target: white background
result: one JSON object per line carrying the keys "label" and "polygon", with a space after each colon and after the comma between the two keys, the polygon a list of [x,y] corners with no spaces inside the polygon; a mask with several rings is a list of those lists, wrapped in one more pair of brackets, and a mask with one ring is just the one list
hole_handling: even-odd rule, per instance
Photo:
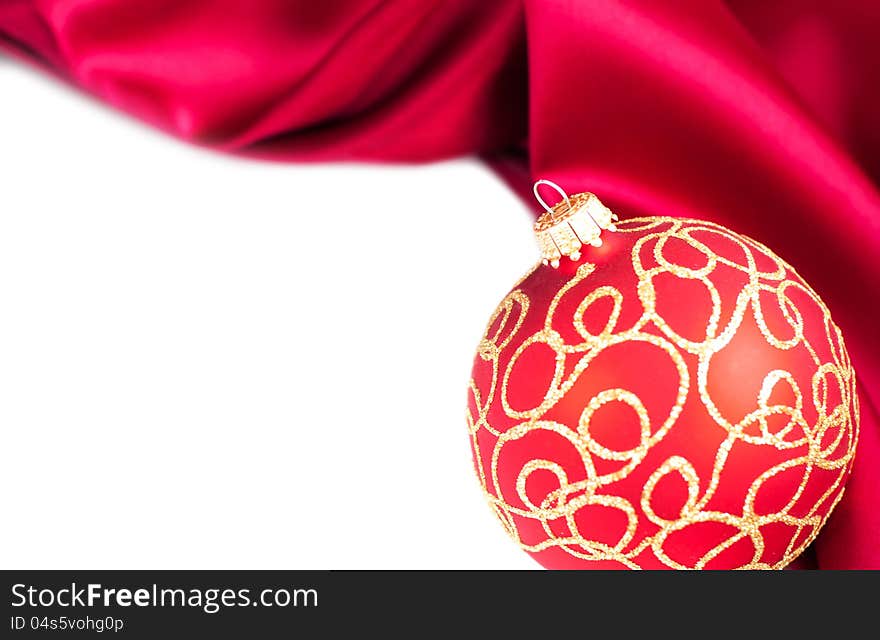
{"label": "white background", "polygon": [[[537,257],[526,209],[489,171],[472,159],[421,167],[268,164],[217,155],[165,137],[8,59],[0,59],[0,535],[0,567],[11,568],[531,568],[538,566],[512,544],[485,504],[472,469],[464,412],[472,353],[494,306]],[[347,230],[327,246],[326,225]]]}

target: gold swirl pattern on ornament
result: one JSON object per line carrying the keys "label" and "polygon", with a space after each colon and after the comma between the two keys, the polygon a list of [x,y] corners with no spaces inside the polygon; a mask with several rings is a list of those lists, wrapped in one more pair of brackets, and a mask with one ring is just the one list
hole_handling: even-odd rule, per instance
{"label": "gold swirl pattern on ornament", "polygon": [[[858,440],[858,405],[855,376],[841,335],[824,303],[787,264],[761,244],[706,221],[655,217],[626,220],[618,225],[618,233],[641,233],[631,251],[632,268],[638,280],[637,293],[643,311],[632,327],[618,327],[625,294],[611,286],[599,286],[582,300],[570,321],[580,341],[570,345],[554,327],[561,298],[597,269],[590,263],[582,264],[551,301],[541,328],[524,339],[501,371],[501,355],[520,332],[532,303],[527,295],[517,287],[496,308],[478,348],[478,358],[492,367],[488,388],[481,389],[472,377],[469,387],[476,409],[466,415],[480,481],[491,507],[511,537],[527,551],[538,552],[554,547],[583,560],[612,560],[637,570],[637,558],[649,549],[662,564],[675,569],[701,568],[740,540],[749,538],[755,553],[744,569],[784,568],[810,544],[841,497]],[[545,418],[601,353],[614,345],[637,342],[651,345],[666,354],[678,373],[678,390],[671,408],[660,425],[652,424],[642,399],[627,388],[608,388],[588,399],[577,424],[563,424]],[[768,346],[784,351],[803,345],[815,366],[810,390],[800,389],[792,373],[775,369],[765,376],[754,410],[738,421],[728,420],[713,400],[708,379],[714,356],[732,341],[749,309]],[[724,436],[715,453],[711,476],[702,482],[692,462],[673,454],[649,474],[637,506],[608,487],[629,477],[676,424],[690,395],[695,393]],[[738,442],[784,450],[806,447],[806,453],[771,466],[750,484],[740,511],[733,513],[707,509],[719,485],[731,449]],[[655,279],[663,273],[702,283],[713,303],[704,338],[697,340],[680,336],[658,311]],[[560,461],[535,458],[523,464],[514,487],[503,487],[498,477],[498,460],[506,445],[542,429],[564,438],[579,455],[581,480],[573,481]],[[511,372],[524,351],[538,342],[553,351],[554,369],[541,402],[531,409],[513,408],[507,393]],[[623,403],[638,417],[639,443],[625,452],[605,447],[590,434],[593,413],[608,403]],[[670,535],[693,524],[708,522],[727,524],[736,532],[687,565],[671,558],[663,547]],[[627,524],[621,536],[611,543],[590,539],[581,533],[575,515],[585,506],[600,506],[620,511]],[[793,497],[773,514],[758,514],[754,506],[759,491],[771,477],[797,467],[803,473]],[[831,361],[823,361],[804,333],[804,319],[788,295],[796,290],[809,297],[823,314]],[[653,509],[654,488],[671,473],[681,478],[688,494],[676,518],[663,517]],[[747,276],[728,320],[723,324],[721,295],[709,276],[722,264]],[[765,546],[761,526],[781,522],[795,529],[782,558],[772,564],[761,561]],[[816,469],[836,471],[835,479],[807,512],[796,516],[791,512]],[[681,240],[705,256],[706,264],[698,269],[669,262],[663,249],[671,239]],[[794,335],[784,339],[773,334],[766,323],[761,293],[770,294]],[[530,475],[540,470],[554,475],[558,486],[536,505],[525,490]],[[605,297],[612,303],[608,319],[601,331],[592,334],[583,323],[584,314],[591,305]],[[693,236],[694,232],[718,235],[742,250],[742,261],[717,253]],[[517,526],[517,518],[540,523],[544,539],[526,543]],[[488,416],[496,401],[515,425],[503,430],[492,426]],[[492,435],[491,472],[485,472],[479,436],[482,429]],[[770,403],[771,394],[780,385],[786,385],[795,397],[792,406]],[[637,540],[640,517],[655,526],[656,532]],[[656,266],[645,268],[641,250],[652,243]],[[804,400],[812,402],[819,418],[811,425],[803,414]],[[771,432],[768,418],[784,415],[785,425]],[[599,472],[597,460],[621,463],[612,471]],[[560,535],[550,523],[564,520],[568,535]],[[840,401],[830,406],[830,385],[835,385]],[[818,510],[831,495],[836,497],[823,516]],[[684,357],[696,358],[695,380]],[[515,490],[519,507],[504,493]],[[835,454],[846,437],[845,454]]]}

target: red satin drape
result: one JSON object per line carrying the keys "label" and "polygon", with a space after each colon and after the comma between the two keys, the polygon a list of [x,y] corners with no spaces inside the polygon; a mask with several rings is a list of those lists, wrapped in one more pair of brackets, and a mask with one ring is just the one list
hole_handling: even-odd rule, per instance
{"label": "red satin drape", "polygon": [[[844,499],[814,546],[820,568],[880,568],[880,352],[878,348],[880,245],[880,4],[872,0],[653,0],[336,0],[0,0],[0,44],[43,65],[102,99],[182,138],[216,148],[284,160],[422,161],[470,153],[484,153],[516,189],[526,188],[532,176],[553,178],[572,191],[591,189],[623,214],[686,215],[710,219],[761,240],[794,265],[825,299],[843,330],[860,379],[861,435],[855,468]],[[3,102],[16,98],[0,93],[0,118]]]}

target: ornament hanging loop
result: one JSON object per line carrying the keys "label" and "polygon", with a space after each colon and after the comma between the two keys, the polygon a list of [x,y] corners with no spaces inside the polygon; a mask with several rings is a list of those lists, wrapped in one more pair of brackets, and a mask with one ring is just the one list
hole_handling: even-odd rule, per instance
{"label": "ornament hanging loop", "polygon": [[557,191],[562,197],[570,210],[571,208],[571,202],[567,193],[557,184],[549,180],[541,179],[534,183],[533,190],[534,195],[537,201],[548,213],[552,213],[553,209],[542,198],[539,190],[542,185],[545,185]]}
{"label": "ornament hanging loop", "polygon": [[[580,260],[582,246],[588,244],[594,247],[600,247],[603,243],[601,236],[603,230],[616,231],[614,223],[618,218],[594,194],[587,192],[577,194],[570,197],[561,187],[552,181],[541,179],[534,183],[533,192],[537,201],[545,209],[536,222],[534,228],[544,264],[557,268],[560,264],[560,259],[564,256],[574,261]],[[555,190],[564,198],[552,208],[540,197],[539,188],[545,185]]]}

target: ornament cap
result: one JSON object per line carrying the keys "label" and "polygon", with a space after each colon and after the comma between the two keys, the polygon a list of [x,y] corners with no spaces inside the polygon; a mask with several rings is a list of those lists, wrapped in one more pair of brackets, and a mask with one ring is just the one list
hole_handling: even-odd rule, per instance
{"label": "ornament cap", "polygon": [[[618,218],[593,193],[585,192],[570,196],[558,185],[548,180],[538,180],[532,188],[537,200],[545,210],[535,223],[534,228],[537,242],[542,255],[543,264],[558,268],[561,257],[567,257],[574,261],[580,260],[583,244],[597,247],[602,245],[601,232],[606,229],[612,232],[616,230],[614,223]],[[551,208],[540,196],[539,189],[543,184],[557,191],[564,198]]]}

